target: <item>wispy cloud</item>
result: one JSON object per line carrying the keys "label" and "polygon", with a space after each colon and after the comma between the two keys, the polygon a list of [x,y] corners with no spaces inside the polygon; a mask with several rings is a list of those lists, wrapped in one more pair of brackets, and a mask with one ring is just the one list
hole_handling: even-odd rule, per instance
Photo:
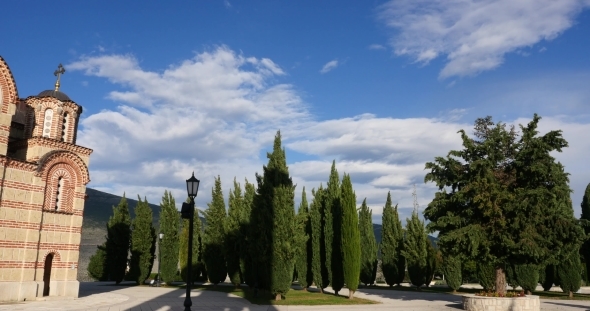
{"label": "wispy cloud", "polygon": [[339,64],[338,60],[332,60],[324,65],[320,71],[320,73],[324,74],[336,68]]}
{"label": "wispy cloud", "polygon": [[440,79],[455,76],[469,76],[498,67],[504,61],[504,55],[524,47],[532,46],[541,41],[553,39],[572,26],[577,15],[590,5],[589,0],[537,0],[531,1],[495,0],[393,0],[380,7],[381,11],[380,17],[388,26],[397,30],[396,35],[392,37],[391,43],[397,55],[408,55],[418,62],[426,64],[439,56],[446,57],[448,61],[440,73]]}
{"label": "wispy cloud", "polygon": [[368,48],[372,50],[383,50],[386,48],[383,45],[379,44],[370,44]]}
{"label": "wispy cloud", "polygon": [[228,0],[224,0],[224,6],[229,9],[230,8],[233,6],[231,4]]}

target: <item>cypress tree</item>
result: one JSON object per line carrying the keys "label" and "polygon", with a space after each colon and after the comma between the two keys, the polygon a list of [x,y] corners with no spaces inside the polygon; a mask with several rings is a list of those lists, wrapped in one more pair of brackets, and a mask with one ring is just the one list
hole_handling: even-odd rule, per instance
{"label": "cypress tree", "polygon": [[452,289],[454,294],[458,290],[462,284],[461,262],[461,258],[457,256],[445,256],[443,260],[443,264],[442,269],[447,285]]}
{"label": "cypress tree", "polygon": [[505,268],[506,279],[506,283],[510,286],[515,290],[517,287],[521,286],[517,279],[515,266],[511,264],[506,264],[504,268]]}
{"label": "cypress tree", "polygon": [[164,234],[160,247],[161,247],[160,271],[163,281],[167,283],[175,281],[177,277],[179,260],[179,233],[180,219],[178,211],[176,207],[175,200],[171,193],[165,190],[164,195],[160,204],[160,215],[159,219],[160,223],[160,228],[159,232]]}
{"label": "cypress tree", "polygon": [[361,252],[361,260],[360,281],[367,286],[371,284],[375,281],[374,277],[375,263],[377,259],[377,245],[374,234],[372,220],[372,212],[366,204],[366,197],[361,206],[359,213],[359,225]]}
{"label": "cypress tree", "polygon": [[344,279],[343,260],[341,247],[342,241],[342,218],[341,193],[339,176],[335,164],[335,160],[333,160],[325,197],[324,213],[325,219],[324,229],[325,233],[324,235],[327,261],[326,264],[331,286],[337,296],[344,285]]}
{"label": "cypress tree", "polygon": [[95,253],[91,257],[87,269],[90,276],[94,279],[98,281],[108,281],[107,261],[106,263],[107,256],[106,247],[104,242],[103,244],[99,246],[97,244],[97,249]]}
{"label": "cypress tree", "polygon": [[302,199],[298,211],[298,217],[299,225],[298,229],[300,237],[300,244],[298,248],[296,263],[296,269],[300,286],[305,290],[310,286],[313,281],[312,266],[311,268],[312,260],[312,255],[311,222],[305,188],[303,186]]}
{"label": "cypress tree", "polygon": [[409,278],[412,284],[416,286],[419,290],[422,285],[426,284],[428,277],[428,243],[429,243],[423,222],[419,219],[417,210],[415,208],[411,218],[407,220],[406,235],[404,242],[404,248],[402,252],[407,262]]}
{"label": "cypress tree", "polygon": [[226,211],[225,204],[222,192],[220,177],[215,178],[215,184],[212,190],[212,202],[208,204],[208,209],[205,213],[206,225],[204,233],[204,259],[209,279],[209,281],[215,285],[226,280],[227,274],[227,270],[224,252],[224,241],[225,233],[224,226],[226,215]]}
{"label": "cypress tree", "polygon": [[581,285],[581,273],[582,269],[581,264],[579,253],[578,251],[573,251],[570,255],[565,258],[557,267],[557,276],[559,280],[559,285],[564,293],[568,293],[569,298],[573,298],[573,293],[579,290]]}
{"label": "cypress tree", "polygon": [[[585,233],[587,237],[590,237],[590,182],[586,188],[582,201],[581,206],[581,218]],[[590,280],[590,240],[587,239],[584,243],[581,248],[581,253],[584,258],[586,268],[585,270],[586,274],[585,279]]]}
{"label": "cypress tree", "polygon": [[494,289],[496,276],[495,265],[489,263],[479,262],[477,264],[477,272],[476,272],[479,283],[485,291],[491,291]]}
{"label": "cypress tree", "polygon": [[432,281],[434,277],[434,273],[439,269],[439,265],[438,250],[434,247],[433,243],[428,240],[427,241],[427,263],[425,271],[425,283],[426,287],[428,287]]}
{"label": "cypress tree", "polygon": [[542,279],[541,284],[545,292],[546,291],[550,291],[550,290],[556,282],[556,270],[557,270],[555,265],[549,264],[544,268],[541,272],[543,276]]}
{"label": "cypress tree", "polygon": [[517,282],[526,292],[529,296],[536,288],[539,281],[539,267],[535,265],[529,264],[520,264],[522,265],[517,265],[513,266],[516,277]]}
{"label": "cypress tree", "polygon": [[287,167],[285,151],[281,146],[281,136],[279,130],[275,137],[272,153],[266,154],[269,160],[267,166],[263,166],[263,176],[256,174],[258,185],[252,212],[257,228],[251,231],[255,233],[256,267],[257,282],[259,287],[270,292],[279,301],[289,290],[292,282],[297,245],[296,224],[294,206],[294,186]]}
{"label": "cypress tree", "polygon": [[138,194],[138,201],[134,211],[136,216],[133,220],[133,229],[131,233],[131,250],[130,271],[129,269],[130,278],[128,279],[134,280],[138,285],[143,283],[149,276],[153,266],[156,241],[156,236],[155,229],[153,226],[153,220],[152,211],[146,199],[143,202]]}
{"label": "cypress tree", "polygon": [[117,285],[124,279],[126,272],[130,243],[130,238],[131,232],[130,227],[131,221],[129,213],[128,204],[124,194],[119,204],[115,207],[113,207],[113,214],[109,219],[107,226],[107,238],[106,242],[107,262],[110,279],[115,281]]}
{"label": "cypress tree", "polygon": [[[201,221],[199,217],[198,211],[195,207],[194,213],[193,226],[193,240],[192,253],[191,282],[193,283],[199,276],[201,272],[201,268],[199,265],[199,258],[201,254],[200,240],[201,236]],[[179,255],[180,275],[183,281],[188,282],[188,252],[189,230],[189,219],[182,219],[181,226],[181,230],[179,240]],[[187,198],[185,202],[190,204],[190,198]]]}
{"label": "cypress tree", "polygon": [[226,218],[225,229],[225,252],[226,256],[227,270],[231,283],[235,285],[236,287],[240,285],[243,278],[241,269],[240,268],[240,245],[240,229],[242,221],[244,200],[242,194],[240,185],[234,177],[234,186],[233,191],[230,191],[228,217]]}
{"label": "cypress tree", "polygon": [[342,242],[341,246],[343,261],[344,280],[349,291],[349,299],[352,299],[354,294],[358,287],[360,274],[360,258],[361,254],[360,243],[360,236],[358,224],[358,216],[356,208],[356,196],[353,190],[352,183],[349,175],[344,174],[341,187],[342,228],[341,229]]}
{"label": "cypress tree", "polygon": [[402,254],[403,244],[403,230],[397,209],[397,205],[392,208],[392,204],[390,192],[388,192],[386,203],[382,215],[382,237],[381,248],[382,270],[386,283],[390,286],[402,283],[405,275],[405,259]]}
{"label": "cypress tree", "polygon": [[310,215],[312,231],[312,271],[314,283],[321,293],[329,284],[329,278],[326,266],[326,255],[325,251],[323,223],[323,206],[325,191],[321,184],[317,191],[311,190],[314,197],[312,201]]}
{"label": "cypress tree", "polygon": [[241,235],[240,262],[240,266],[243,273],[245,283],[250,287],[254,287],[255,283],[255,278],[253,262],[250,245],[254,243],[251,239],[250,226],[250,222],[254,199],[256,192],[255,186],[246,179],[245,182],[245,189],[241,223],[240,228]]}

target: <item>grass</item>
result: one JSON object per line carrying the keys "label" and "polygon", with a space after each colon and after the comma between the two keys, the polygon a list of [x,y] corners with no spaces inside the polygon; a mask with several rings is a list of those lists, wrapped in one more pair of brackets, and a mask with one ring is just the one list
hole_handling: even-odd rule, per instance
{"label": "grass", "polygon": [[[372,304],[377,304],[380,302],[356,297],[353,300],[343,296],[337,296],[333,294],[292,289],[279,301],[274,300],[269,293],[264,293],[260,292],[258,296],[254,296],[254,292],[245,286],[236,289],[234,286],[226,286],[220,285],[216,286],[208,285],[194,285],[193,289],[204,290],[208,290],[222,292],[235,295],[248,300],[250,303],[260,305],[307,305],[311,306],[316,305],[349,305]],[[183,285],[178,287],[185,287]]]}
{"label": "grass", "polygon": [[[560,292],[538,291],[533,291],[533,295],[537,295],[542,299],[567,300],[590,300],[590,294],[578,294],[574,293],[573,299],[570,299],[566,293]],[[397,286],[392,287],[384,286],[374,286],[370,287],[362,287],[364,288],[386,290],[409,291],[417,291],[415,287]],[[447,293],[452,294],[452,289],[445,286],[435,287],[422,288],[421,292],[426,293]],[[482,289],[461,288],[457,290],[457,294],[474,294],[482,291]]]}

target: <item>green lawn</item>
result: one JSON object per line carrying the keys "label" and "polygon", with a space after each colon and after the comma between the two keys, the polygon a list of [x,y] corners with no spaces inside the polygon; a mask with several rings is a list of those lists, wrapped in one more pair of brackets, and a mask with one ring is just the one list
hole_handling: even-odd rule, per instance
{"label": "green lawn", "polygon": [[196,285],[194,289],[205,290],[210,290],[223,292],[232,294],[243,298],[254,304],[263,305],[347,305],[370,304],[376,304],[380,302],[359,298],[349,299],[343,296],[336,296],[333,294],[322,294],[317,292],[313,292],[293,289],[289,291],[283,300],[277,301],[273,299],[268,293],[264,294],[260,293],[256,298],[253,292],[246,287],[236,288],[232,286],[218,286],[214,287],[211,285]]}

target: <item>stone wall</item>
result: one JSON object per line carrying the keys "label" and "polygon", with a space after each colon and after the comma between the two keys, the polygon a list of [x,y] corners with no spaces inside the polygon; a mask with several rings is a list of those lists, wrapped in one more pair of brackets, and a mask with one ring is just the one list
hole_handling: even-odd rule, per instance
{"label": "stone wall", "polygon": [[540,311],[540,305],[539,296],[530,295],[523,297],[506,298],[502,297],[487,297],[471,295],[465,295],[463,298],[463,306],[464,310],[473,311]]}

